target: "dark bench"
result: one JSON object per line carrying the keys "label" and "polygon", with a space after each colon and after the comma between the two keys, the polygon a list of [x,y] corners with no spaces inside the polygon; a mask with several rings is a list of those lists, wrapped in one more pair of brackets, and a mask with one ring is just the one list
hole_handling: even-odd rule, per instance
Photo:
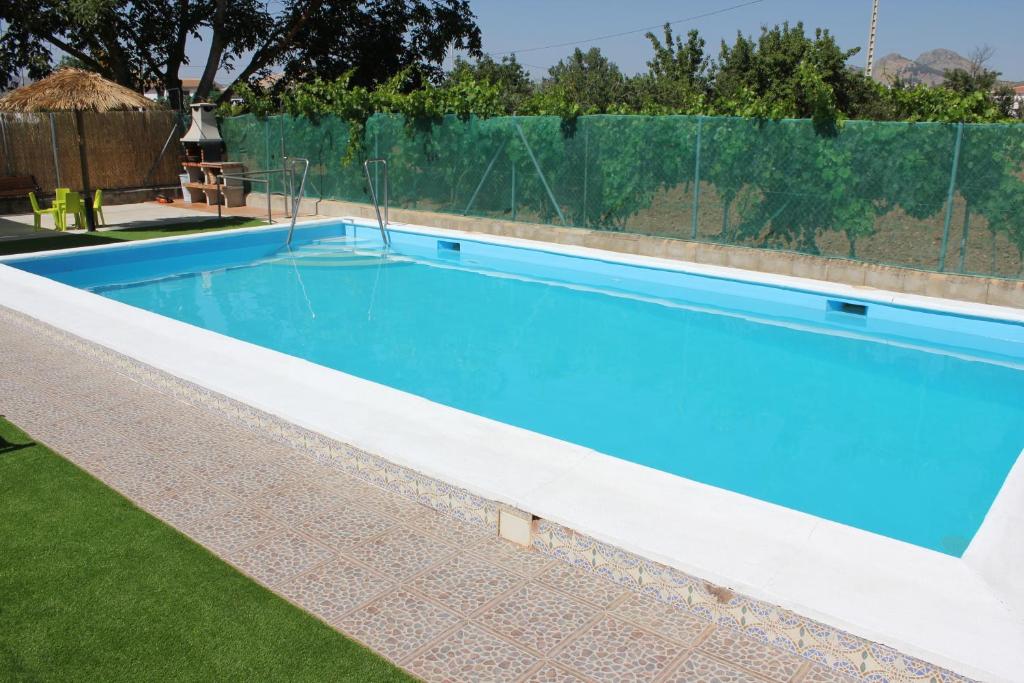
{"label": "dark bench", "polygon": [[8,176],[6,177],[0,177],[0,199],[15,198],[23,198],[30,192],[39,192],[39,188],[33,176]]}

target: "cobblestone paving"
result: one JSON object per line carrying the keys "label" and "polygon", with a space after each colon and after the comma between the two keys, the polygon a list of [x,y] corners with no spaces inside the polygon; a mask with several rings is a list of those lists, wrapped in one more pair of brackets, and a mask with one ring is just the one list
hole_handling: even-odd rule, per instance
{"label": "cobblestone paving", "polygon": [[788,683],[849,680],[810,661],[715,625],[528,549],[524,549],[353,478],[224,417],[184,403],[50,343],[44,344],[17,326],[0,326],[0,413],[143,508],[199,542],[255,580],[428,681],[751,681]]}

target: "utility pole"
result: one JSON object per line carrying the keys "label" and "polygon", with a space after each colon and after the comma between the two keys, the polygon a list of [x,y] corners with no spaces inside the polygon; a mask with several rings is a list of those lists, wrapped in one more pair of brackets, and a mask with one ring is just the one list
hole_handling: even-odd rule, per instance
{"label": "utility pole", "polygon": [[870,23],[869,37],[867,49],[866,66],[866,74],[870,79],[873,75],[873,69],[875,49],[878,15],[879,0],[872,0],[872,9]]}

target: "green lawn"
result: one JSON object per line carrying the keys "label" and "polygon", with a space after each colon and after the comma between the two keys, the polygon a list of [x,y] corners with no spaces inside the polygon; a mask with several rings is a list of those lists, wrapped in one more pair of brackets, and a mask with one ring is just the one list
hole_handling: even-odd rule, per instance
{"label": "green lawn", "polygon": [[0,681],[267,680],[409,681],[413,679],[367,650],[253,582],[190,540],[133,505],[129,501],[0,418]]}
{"label": "green lawn", "polygon": [[156,228],[133,228],[85,233],[56,233],[52,236],[0,241],[0,255],[4,255],[107,244],[129,240],[139,240],[245,227],[265,225],[266,220],[232,217],[219,219],[210,217],[210,219],[167,225]]}

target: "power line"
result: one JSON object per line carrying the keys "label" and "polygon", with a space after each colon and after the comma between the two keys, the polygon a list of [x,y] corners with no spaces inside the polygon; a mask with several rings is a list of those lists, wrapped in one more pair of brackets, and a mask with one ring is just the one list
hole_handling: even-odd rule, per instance
{"label": "power line", "polygon": [[598,36],[591,38],[517,50],[486,53],[493,57],[514,54],[571,46],[650,31],[660,28],[666,24],[672,25],[717,15],[764,2],[764,0],[750,0],[750,1],[672,21],[664,22],[660,24],[622,32]]}

